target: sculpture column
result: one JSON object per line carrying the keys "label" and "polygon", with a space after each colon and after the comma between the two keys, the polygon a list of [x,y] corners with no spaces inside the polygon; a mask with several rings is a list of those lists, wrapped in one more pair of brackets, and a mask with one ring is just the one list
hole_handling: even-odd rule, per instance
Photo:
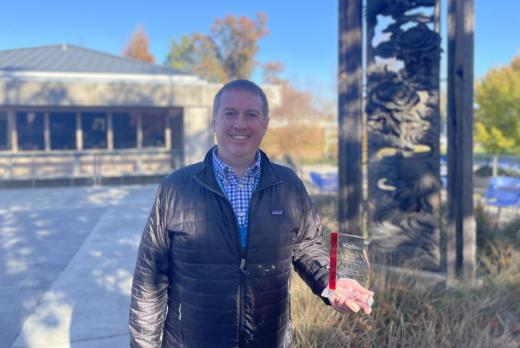
{"label": "sculpture column", "polygon": [[[439,100],[440,36],[436,29],[436,0],[420,0],[400,1],[370,0],[367,6],[367,38],[368,54],[367,99],[366,104],[368,139],[368,186],[369,234],[372,240],[371,253],[376,262],[435,271],[442,270],[440,250],[440,193],[441,187],[439,161],[439,135],[440,131]],[[380,33],[376,33],[377,24],[385,28]]]}

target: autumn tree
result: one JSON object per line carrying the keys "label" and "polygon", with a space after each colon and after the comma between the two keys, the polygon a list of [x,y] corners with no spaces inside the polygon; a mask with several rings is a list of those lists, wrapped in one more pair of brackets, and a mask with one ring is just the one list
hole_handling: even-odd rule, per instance
{"label": "autumn tree", "polygon": [[255,57],[259,50],[258,40],[269,34],[267,27],[267,15],[258,12],[256,21],[244,16],[237,17],[230,14],[222,19],[216,19],[211,28],[209,34],[194,33],[190,36],[184,35],[179,42],[173,39],[171,49],[165,64],[174,68],[181,67],[181,70],[194,73],[211,81],[222,82],[239,78],[250,78],[252,72],[257,64]]}
{"label": "autumn tree", "polygon": [[123,52],[124,56],[133,58],[145,61],[149,63],[154,63],[155,59],[153,55],[149,52],[149,40],[144,30],[144,26],[139,26],[134,32],[126,48]]}
{"label": "autumn tree", "polygon": [[286,80],[284,80],[280,77],[280,73],[284,70],[284,66],[283,63],[274,61],[275,62],[269,62],[262,65],[262,79],[264,83],[270,83],[279,84],[284,82]]}
{"label": "autumn tree", "polygon": [[280,74],[283,70],[283,64],[276,62],[271,62],[263,65],[263,83],[275,83],[281,85],[281,103],[270,111],[270,126],[263,142],[263,147],[267,152],[275,157],[280,157],[288,155],[300,162],[305,158],[310,159],[322,158],[325,154],[326,134],[325,123],[319,121],[326,121],[329,115],[315,106],[310,93],[294,87],[288,80],[281,78]]}

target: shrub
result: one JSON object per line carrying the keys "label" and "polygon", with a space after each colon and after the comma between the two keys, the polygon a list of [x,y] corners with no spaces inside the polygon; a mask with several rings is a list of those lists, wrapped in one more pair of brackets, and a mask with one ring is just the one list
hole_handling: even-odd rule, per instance
{"label": "shrub", "polygon": [[[376,292],[372,315],[356,314],[339,314],[312,294],[297,275],[293,274],[291,289],[291,309],[294,331],[294,348],[323,347],[415,347],[419,348],[444,347],[502,347],[507,348],[520,346],[520,262],[519,236],[520,219],[514,220],[497,231],[495,222],[480,208],[476,208],[477,229],[479,286],[448,288],[436,278],[411,276],[382,269],[375,269],[371,288]],[[319,213],[326,225],[324,230],[327,234],[332,229],[337,229],[335,199],[320,197],[314,200]]]}

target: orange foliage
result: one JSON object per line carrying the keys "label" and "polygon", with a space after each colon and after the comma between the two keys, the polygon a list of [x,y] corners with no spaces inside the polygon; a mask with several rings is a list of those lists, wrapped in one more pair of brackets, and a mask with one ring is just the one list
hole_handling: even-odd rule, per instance
{"label": "orange foliage", "polygon": [[325,156],[325,132],[323,128],[298,124],[277,128],[269,128],[262,144],[262,149],[266,151],[269,155],[275,159],[280,159],[287,154],[294,158],[299,160],[304,158],[309,159],[318,159]]}
{"label": "orange foliage", "polygon": [[269,83],[278,84],[283,83],[283,81],[279,76],[280,73],[284,70],[284,66],[282,62],[272,61],[274,62],[269,62],[262,65],[263,74],[262,76],[263,80],[265,83]]}
{"label": "orange foliage", "polygon": [[198,64],[195,65],[194,72],[212,81],[221,82],[239,78],[250,78],[252,72],[256,64],[255,57],[259,50],[257,41],[270,33],[267,27],[267,15],[258,12],[256,21],[244,16],[236,17],[232,15],[228,15],[222,19],[216,19],[209,35],[201,34],[194,34],[193,38],[195,45],[195,50],[198,57]]}
{"label": "orange foliage", "polygon": [[291,85],[289,81],[278,76],[283,70],[283,64],[279,62],[270,62],[263,65],[263,78],[264,82],[277,84],[281,85],[281,103],[271,111],[270,116],[271,121],[270,126],[263,143],[263,148],[272,156],[278,159],[287,154],[297,160],[308,159],[318,159],[329,155],[326,151],[326,133],[322,121],[327,117],[326,113],[318,109],[314,106],[311,94],[307,91],[300,90]]}
{"label": "orange foliage", "polygon": [[144,30],[144,26],[139,26],[133,34],[129,42],[127,47],[122,54],[125,56],[130,57],[151,63],[155,63],[155,58],[149,51],[149,40]]}

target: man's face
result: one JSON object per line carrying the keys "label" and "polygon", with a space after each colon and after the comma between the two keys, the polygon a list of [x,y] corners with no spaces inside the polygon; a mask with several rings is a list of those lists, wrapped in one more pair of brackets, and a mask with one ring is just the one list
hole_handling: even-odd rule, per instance
{"label": "man's face", "polygon": [[214,119],[214,132],[215,130],[218,146],[218,153],[220,158],[229,164],[242,164],[246,161],[251,161],[257,150],[267,129],[268,121],[267,117],[263,113],[263,103],[261,98],[247,91],[241,90],[230,90],[223,93],[220,97],[220,104]]}

